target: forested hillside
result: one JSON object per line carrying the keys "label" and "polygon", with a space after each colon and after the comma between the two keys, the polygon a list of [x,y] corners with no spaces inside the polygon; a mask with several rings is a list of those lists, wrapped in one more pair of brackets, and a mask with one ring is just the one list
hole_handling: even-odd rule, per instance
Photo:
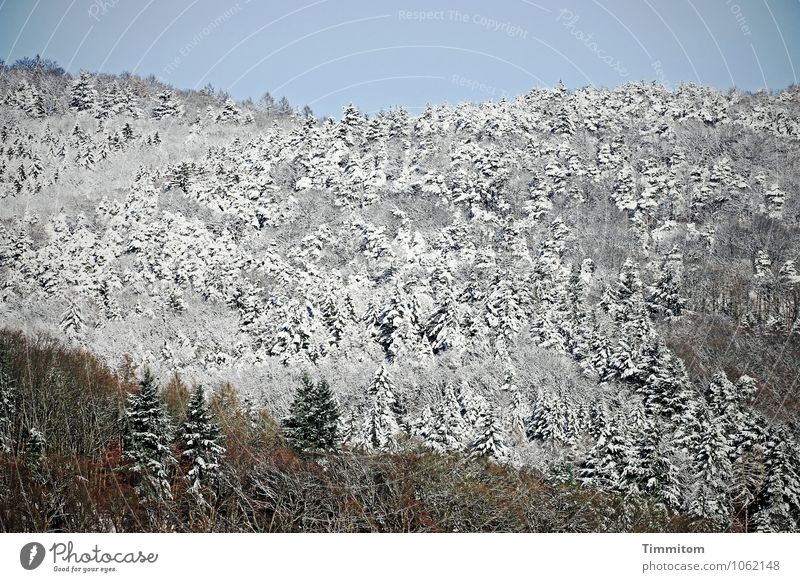
{"label": "forested hillside", "polygon": [[[339,450],[378,463],[391,459],[448,459],[468,471],[535,476],[539,486],[588,493],[617,517],[611,529],[642,528],[641,507],[657,527],[760,531],[800,530],[800,334],[796,328],[800,314],[800,89],[745,94],[685,84],[673,92],[653,84],[631,83],[616,89],[535,89],[510,101],[429,106],[417,116],[399,107],[367,116],[350,105],[339,120],[321,119],[270,98],[238,104],[215,89],[183,91],[131,75],[67,75],[52,63],[31,59],[2,69],[0,83],[0,324],[35,339],[42,334],[96,354],[127,393],[139,385],[166,386],[179,377],[214,390],[227,385],[252,413],[272,419],[274,437],[304,451],[303,389],[335,408],[335,426],[313,450]],[[15,419],[7,450],[21,454],[34,430],[45,447],[64,436],[52,416],[30,414]],[[103,437],[131,434],[123,397]],[[92,458],[107,451],[106,439],[90,440],[61,453]],[[46,402],[47,382],[30,402]],[[555,518],[541,529],[568,529]],[[168,409],[170,391],[154,397]],[[529,523],[492,529],[537,529]],[[8,419],[19,405],[2,405]],[[683,525],[663,525],[678,514]]]}

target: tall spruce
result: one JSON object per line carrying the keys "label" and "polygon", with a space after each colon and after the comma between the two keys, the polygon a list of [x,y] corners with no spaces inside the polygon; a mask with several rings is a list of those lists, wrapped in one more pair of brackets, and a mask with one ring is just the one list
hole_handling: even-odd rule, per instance
{"label": "tall spruce", "polygon": [[766,478],[754,504],[752,519],[755,531],[766,532],[800,532],[800,445],[784,427],[777,427],[772,430],[767,443]]}
{"label": "tall spruce", "polygon": [[381,366],[372,381],[368,389],[368,393],[371,398],[371,403],[367,411],[367,416],[364,429],[365,435],[363,440],[373,449],[384,449],[389,448],[396,443],[397,436],[400,432],[400,424],[401,420],[400,406],[395,395],[395,390],[385,366]]}
{"label": "tall spruce", "polygon": [[302,378],[302,382],[291,405],[289,415],[283,424],[287,440],[297,449],[303,451],[326,450],[333,450],[337,448],[339,411],[332,392],[326,380],[321,380],[316,383],[307,375]]}
{"label": "tall spruce", "polygon": [[147,502],[156,502],[172,498],[169,473],[176,460],[170,447],[172,439],[172,428],[167,414],[159,398],[157,383],[149,369],[145,369],[138,391],[129,395],[125,409],[125,429],[123,441],[123,455],[128,473],[132,474],[134,486],[141,499]]}
{"label": "tall spruce", "polygon": [[16,413],[16,405],[17,395],[16,384],[11,374],[9,354],[5,346],[0,345],[0,453],[10,453],[14,447],[14,439],[13,430]]}
{"label": "tall spruce", "polygon": [[203,498],[203,492],[212,491],[218,479],[221,458],[225,451],[223,440],[219,426],[215,421],[206,400],[204,390],[201,385],[195,385],[187,409],[186,418],[179,430],[178,444],[181,451],[181,462],[185,467],[185,473],[184,477],[187,482],[189,491]]}

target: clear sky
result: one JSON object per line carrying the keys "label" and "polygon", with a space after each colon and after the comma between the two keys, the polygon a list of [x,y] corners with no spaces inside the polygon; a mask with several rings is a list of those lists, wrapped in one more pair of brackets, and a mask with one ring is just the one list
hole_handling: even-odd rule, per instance
{"label": "clear sky", "polygon": [[589,85],[611,87],[635,80],[657,80],[671,88],[687,80],[723,88],[780,89],[797,82],[800,71],[800,0],[493,0],[392,0],[0,0],[0,57],[8,62],[38,53],[55,60],[73,74],[83,69],[95,72],[151,74],[180,88],[200,88],[209,83],[230,92],[235,98],[260,97],[266,90],[297,105],[310,104],[317,114],[338,116],[349,101],[368,113],[400,104],[415,112],[429,103],[489,100],[523,93],[535,86],[554,86],[560,79],[570,88]]}

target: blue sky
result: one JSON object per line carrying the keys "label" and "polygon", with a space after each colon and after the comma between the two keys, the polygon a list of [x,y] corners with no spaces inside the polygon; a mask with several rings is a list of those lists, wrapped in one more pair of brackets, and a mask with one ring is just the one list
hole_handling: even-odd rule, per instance
{"label": "blue sky", "polygon": [[229,91],[235,98],[259,97],[268,90],[277,97],[285,95],[295,105],[310,104],[317,114],[339,116],[344,105],[351,102],[367,113],[400,104],[415,112],[429,103],[489,100],[523,93],[535,86],[553,86],[561,79],[570,88],[590,85],[612,87],[637,79],[656,80],[672,88],[687,80],[727,89],[733,86],[746,90],[779,89],[796,82],[800,71],[800,0],[564,0],[444,1],[259,0],[0,0],[0,57],[8,62],[38,53],[55,60],[73,74],[82,69],[114,73],[129,71],[145,76],[151,74],[180,88],[199,88],[209,83]]}

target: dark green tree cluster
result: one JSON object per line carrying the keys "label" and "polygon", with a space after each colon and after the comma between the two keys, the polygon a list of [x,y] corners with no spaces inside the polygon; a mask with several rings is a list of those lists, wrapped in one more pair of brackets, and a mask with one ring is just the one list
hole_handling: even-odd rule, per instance
{"label": "dark green tree cluster", "polygon": [[309,376],[304,376],[290,408],[289,416],[284,422],[284,429],[287,440],[297,449],[301,451],[324,450],[332,450],[336,448],[338,437],[338,429],[339,411],[332,392],[326,380],[321,380],[315,383]]}

